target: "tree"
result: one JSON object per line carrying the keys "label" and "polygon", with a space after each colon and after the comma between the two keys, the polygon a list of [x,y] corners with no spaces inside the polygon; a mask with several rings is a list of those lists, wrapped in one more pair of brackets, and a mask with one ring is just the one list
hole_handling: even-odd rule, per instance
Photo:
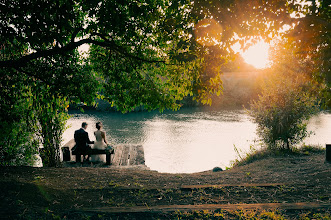
{"label": "tree", "polygon": [[[312,96],[309,89],[312,85],[304,76],[288,71],[275,73],[266,79],[262,87],[262,92],[258,99],[251,102],[249,111],[248,111],[253,120],[258,126],[257,133],[270,149],[285,149],[289,150],[298,143],[299,143],[309,134],[307,130],[307,122],[309,118],[319,110],[316,104],[316,97]],[[269,73],[270,76],[273,73]]]}
{"label": "tree", "polygon": [[[178,109],[180,100],[187,96],[193,96],[196,100],[210,105],[212,95],[221,93],[222,83],[220,79],[221,67],[229,59],[234,56],[231,46],[238,41],[245,47],[249,45],[248,41],[263,38],[270,41],[285,24],[294,25],[294,30],[298,30],[308,18],[291,18],[290,12],[304,12],[305,8],[301,8],[295,1],[279,0],[266,1],[258,0],[227,0],[223,1],[213,0],[182,1],[154,0],[133,1],[95,0],[88,1],[80,0],[57,1],[41,0],[5,0],[0,3],[0,51],[0,65],[2,77],[6,79],[28,78],[32,84],[36,81],[42,83],[47,93],[52,92],[58,99],[91,102],[97,95],[102,96],[123,112],[131,111],[138,106],[143,106],[147,109]],[[329,13],[324,0],[318,13],[310,9],[314,22],[323,19],[317,30],[324,34],[313,48],[318,56],[325,58],[330,45],[328,41]],[[84,60],[77,51],[78,47],[85,44],[91,45],[90,57]],[[321,77],[327,70],[327,62],[323,62],[323,68],[319,70]],[[308,31],[300,32],[304,35]],[[307,31],[307,25],[303,25]]]}
{"label": "tree", "polygon": [[54,166],[59,164],[59,153],[62,135],[67,117],[66,109],[68,105],[67,101],[49,88],[51,87],[44,88],[43,82],[32,80],[23,76],[17,78],[15,74],[7,78],[1,74],[1,102],[0,111],[1,127],[2,131],[1,136],[0,165],[29,165],[33,164],[34,154],[39,153],[39,146],[43,143],[43,162],[45,166]]}
{"label": "tree", "polygon": [[257,100],[251,102],[249,112],[252,117],[253,121],[257,123],[258,127],[258,134],[266,145],[272,149],[285,149],[289,150],[298,143],[300,143],[309,133],[307,130],[307,122],[310,117],[319,111],[320,89],[323,85],[315,80],[312,74],[314,67],[311,59],[303,59],[295,52],[296,46],[285,41],[275,46],[272,51],[273,56],[271,58],[273,65],[269,70],[265,71],[264,78],[261,83],[262,91]]}
{"label": "tree", "polygon": [[39,142],[35,134],[36,133],[35,126],[31,123],[33,120],[33,113],[32,104],[33,102],[31,90],[25,83],[29,80],[23,76],[19,78],[14,76],[12,77],[6,77],[0,69],[0,103],[1,101],[0,110],[0,118],[1,122],[0,127],[1,131],[0,136],[0,166],[17,165],[28,165],[33,163],[33,155],[38,153]]}
{"label": "tree", "polygon": [[[271,1],[267,4],[256,0],[252,1],[178,1],[174,2],[145,0],[140,2],[130,1],[83,1],[79,0],[58,2],[37,0],[33,1],[19,1],[7,0],[1,5],[1,42],[5,42],[2,48],[2,54],[6,54],[0,62],[0,67],[7,68],[14,68],[22,74],[27,66],[34,65],[33,61],[43,59],[52,60],[54,56],[66,56],[83,44],[92,44],[103,48],[110,53],[112,58],[116,57],[116,61],[122,60],[118,65],[132,64],[129,74],[149,75],[143,68],[140,73],[141,65],[150,65],[149,70],[157,65],[176,65],[181,74],[187,67],[179,68],[185,62],[192,62],[191,66],[201,68],[209,72],[186,71],[185,75],[189,74],[188,80],[194,84],[189,90],[169,100],[167,96],[159,96],[168,105],[161,105],[167,108],[176,108],[177,99],[188,94],[196,96],[197,100],[210,104],[211,94],[219,94],[221,90],[221,82],[217,71],[213,74],[209,75],[211,63],[206,61],[205,57],[214,54],[212,47],[219,47],[217,56],[227,60],[231,45],[237,41],[234,37],[239,36],[243,44],[249,38],[263,37],[270,38],[267,34],[275,34],[285,23],[290,23],[286,1]],[[153,105],[154,101],[160,104],[160,99],[152,99],[143,105],[150,105],[157,109],[159,104]],[[20,52],[13,56],[9,55],[12,47],[21,48]],[[46,81],[47,76],[40,72],[36,78]],[[54,78],[62,78],[65,73],[60,73]],[[173,68],[168,67],[162,70],[172,72]],[[141,100],[136,99],[137,103],[130,103],[137,106]],[[122,103],[120,98],[114,103]],[[105,98],[114,100],[115,96]],[[183,92],[176,88],[172,91]],[[132,109],[126,106],[121,109]],[[218,31],[211,32],[214,28]],[[222,64],[222,61],[214,68]],[[175,78],[168,76],[170,80]],[[147,71],[152,75],[152,71]],[[101,69],[98,73],[102,73]]]}
{"label": "tree", "polygon": [[[287,43],[283,43],[283,48],[286,48],[286,53],[290,53],[298,59],[300,59],[302,63],[305,63],[305,73],[310,76],[312,80],[317,82],[321,85],[318,95],[321,100],[321,106],[325,108],[331,108],[331,94],[330,89],[331,77],[331,40],[331,35],[330,31],[331,27],[331,6],[329,0],[318,1],[314,0],[304,1],[295,4],[295,8],[289,11],[292,15],[292,28],[290,28],[284,33],[282,41]],[[291,68],[287,62],[283,64]]]}
{"label": "tree", "polygon": [[[130,73],[136,74],[142,64],[158,64],[179,65],[183,62],[204,59],[204,55],[209,53],[211,47],[218,46],[224,59],[235,55],[231,53],[231,46],[238,41],[245,47],[263,37],[267,42],[273,39],[286,24],[293,27],[285,36],[292,36],[292,41],[301,45],[296,48],[306,57],[315,54],[318,60],[323,63],[316,74],[324,77],[328,77],[330,53],[329,30],[330,24],[330,8],[326,0],[317,5],[314,0],[310,6],[303,6],[299,2],[290,0],[274,0],[266,2],[259,0],[240,0],[212,1],[207,0],[169,2],[164,0],[155,1],[147,0],[138,2],[132,1],[95,0],[89,1],[76,0],[57,2],[40,0],[32,1],[20,1],[6,0],[0,5],[1,31],[1,53],[0,68],[15,68],[22,74],[26,66],[35,65],[31,61],[41,59],[51,60],[55,56],[66,56],[83,44],[97,45],[104,48],[126,64],[133,64]],[[210,98],[209,93],[219,93],[220,89],[215,90],[210,81],[199,76],[200,81],[191,78],[196,85],[191,87],[192,91],[184,94],[194,94],[198,100],[206,102]],[[221,87],[219,78],[212,74],[215,82]],[[12,47],[22,50],[13,56]],[[40,73],[37,78],[46,81],[47,77]],[[300,18],[291,16],[296,13],[306,15]],[[61,78],[67,73],[59,73],[56,78]],[[166,106],[172,108],[176,103],[172,102]],[[309,40],[302,40],[309,35]]]}
{"label": "tree", "polygon": [[322,100],[323,106],[330,106],[330,83],[328,78],[330,71],[330,8],[327,1],[322,1],[318,8],[315,1],[311,1],[312,5],[298,6],[296,12],[305,15],[301,18],[295,18],[294,28],[285,33],[282,41],[273,52],[273,71],[268,73],[272,77],[268,77],[267,81],[263,86],[262,93],[257,101],[251,103],[250,114],[258,125],[258,134],[267,145],[271,148],[291,149],[294,145],[302,141],[308,134],[306,123],[309,118],[318,111],[318,100]]}
{"label": "tree", "polygon": [[201,19],[212,16],[223,28],[222,45],[227,49],[236,41],[240,42],[243,48],[249,46],[257,40],[262,39],[268,42],[278,39],[288,42],[284,46],[302,61],[311,60],[311,65],[310,70],[311,80],[314,80],[323,85],[320,92],[324,107],[330,107],[331,101],[330,83],[331,75],[331,52],[330,32],[331,24],[331,6],[329,0],[307,0],[299,1],[289,0],[261,1],[257,0],[249,1],[216,1],[201,1],[195,1],[192,13]]}
{"label": "tree", "polygon": [[66,110],[70,103],[64,98],[55,94],[49,90],[49,87],[45,88],[41,85],[37,86],[39,87],[35,87],[35,93],[33,107],[35,113],[36,125],[36,133],[43,147],[41,155],[42,155],[43,165],[51,167],[54,166],[59,166],[60,160],[60,150],[62,139],[62,135],[66,128],[66,122],[69,117]]}

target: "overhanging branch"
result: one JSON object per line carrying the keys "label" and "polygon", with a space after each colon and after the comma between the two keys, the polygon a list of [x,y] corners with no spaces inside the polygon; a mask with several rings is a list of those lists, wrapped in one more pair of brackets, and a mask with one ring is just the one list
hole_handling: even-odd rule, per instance
{"label": "overhanging branch", "polygon": [[72,42],[67,45],[63,47],[57,47],[47,50],[38,51],[24,56],[18,59],[14,60],[0,61],[0,67],[3,68],[12,68],[23,67],[30,61],[43,57],[47,57],[60,54],[63,54],[76,48],[84,44],[85,44],[87,39],[84,39],[77,42]]}
{"label": "overhanging branch", "polygon": [[139,57],[132,54],[128,52],[123,48],[110,41],[99,41],[91,39],[83,39],[76,42],[71,42],[66,45],[67,46],[61,47],[57,47],[47,50],[38,51],[21,57],[21,58],[14,60],[12,60],[0,61],[0,68],[10,68],[25,67],[28,62],[39,58],[52,56],[55,55],[65,54],[66,53],[73,50],[78,47],[84,44],[93,44],[98,45],[104,47],[110,47],[120,53],[128,57],[141,61],[149,63],[165,63],[165,61],[163,60],[151,60]]}

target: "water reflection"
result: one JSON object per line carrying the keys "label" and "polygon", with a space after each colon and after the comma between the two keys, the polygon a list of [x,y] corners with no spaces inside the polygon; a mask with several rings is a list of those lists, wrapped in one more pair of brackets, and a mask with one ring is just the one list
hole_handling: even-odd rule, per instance
{"label": "water reflection", "polygon": [[326,145],[324,144],[331,143],[331,113],[325,112],[323,112],[318,115],[312,118],[309,122],[307,128],[308,130],[313,132],[314,133],[303,141],[307,144],[321,145],[324,146]]}
{"label": "water reflection", "polygon": [[[93,133],[96,121],[101,121],[104,125],[108,140],[114,144],[139,144],[144,145],[146,165],[152,169],[160,172],[181,173],[189,173],[209,170],[216,166],[224,168],[229,165],[237,156],[234,150],[234,145],[243,152],[248,151],[250,146],[256,138],[256,125],[250,121],[248,116],[242,110],[220,111],[207,111],[199,108],[183,109],[177,112],[166,112],[162,113],[156,112],[145,112],[124,114],[116,113],[109,113],[94,111],[88,111],[84,113],[78,112],[70,112],[72,117],[68,122],[71,126],[64,134],[64,142],[68,141],[73,138],[74,131],[80,127],[83,120],[89,123],[88,131],[91,139],[94,140]],[[330,135],[327,136],[331,129],[331,114],[321,114],[320,116],[314,117],[308,127],[315,130],[316,135],[306,139],[306,143],[321,144],[325,144],[328,140],[331,144]]]}

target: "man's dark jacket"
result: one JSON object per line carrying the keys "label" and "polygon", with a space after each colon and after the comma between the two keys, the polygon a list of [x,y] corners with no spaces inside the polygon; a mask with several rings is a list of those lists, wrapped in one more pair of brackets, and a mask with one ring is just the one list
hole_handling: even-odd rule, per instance
{"label": "man's dark jacket", "polygon": [[95,141],[90,141],[89,138],[88,134],[83,128],[79,128],[81,129],[75,131],[74,135],[74,139],[76,143],[76,147],[75,151],[78,152],[80,152],[82,154],[87,154],[87,151],[91,148],[89,148],[88,144],[93,144],[94,142]]}

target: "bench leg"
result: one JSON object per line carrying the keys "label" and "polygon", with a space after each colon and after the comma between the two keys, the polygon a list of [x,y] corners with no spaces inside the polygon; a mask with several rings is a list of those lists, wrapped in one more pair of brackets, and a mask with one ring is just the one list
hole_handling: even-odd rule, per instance
{"label": "bench leg", "polygon": [[111,165],[111,155],[112,154],[108,153],[106,155],[106,165]]}
{"label": "bench leg", "polygon": [[76,155],[76,163],[80,163],[81,161],[81,155]]}

